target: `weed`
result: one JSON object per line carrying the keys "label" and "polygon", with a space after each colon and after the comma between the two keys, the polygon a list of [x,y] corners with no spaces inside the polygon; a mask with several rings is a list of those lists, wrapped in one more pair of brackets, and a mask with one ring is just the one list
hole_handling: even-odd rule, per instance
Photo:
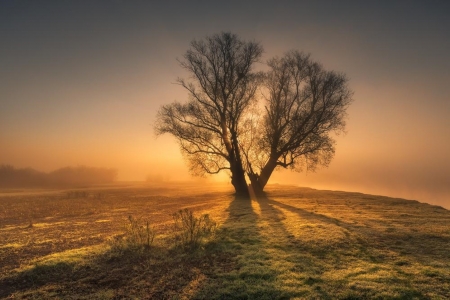
{"label": "weed", "polygon": [[150,249],[155,237],[155,231],[150,225],[148,220],[143,221],[134,218],[130,215],[126,224],[125,229],[125,233],[121,235],[117,236],[113,238],[110,244],[112,249],[119,250],[139,250],[143,249],[147,250]]}
{"label": "weed", "polygon": [[202,239],[209,236],[213,235],[215,233],[217,226],[216,222],[210,219],[209,214],[204,214],[199,217],[195,217],[192,211],[187,209],[183,209],[173,214],[175,240],[176,244],[186,249],[192,250],[198,248]]}

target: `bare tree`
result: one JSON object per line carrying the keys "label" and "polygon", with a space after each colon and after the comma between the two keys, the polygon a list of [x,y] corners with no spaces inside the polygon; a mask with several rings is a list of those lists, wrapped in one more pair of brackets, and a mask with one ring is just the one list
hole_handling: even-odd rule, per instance
{"label": "bare tree", "polygon": [[199,41],[194,40],[191,44],[191,48],[184,54],[184,59],[180,61],[181,66],[191,74],[190,80],[178,79],[178,83],[188,92],[189,102],[182,104],[177,102],[163,106],[159,111],[155,128],[157,134],[169,133],[176,137],[182,152],[188,162],[191,172],[196,175],[215,174],[223,170],[229,170],[231,174],[231,181],[238,195],[248,196],[248,191],[239,140],[240,127],[244,116],[251,105],[256,101],[255,96],[260,76],[251,69],[254,63],[258,61],[262,53],[262,47],[258,43],[242,41],[236,35],[229,33],[222,33],[211,36]]}
{"label": "bare tree", "polygon": [[261,123],[254,147],[247,153],[247,172],[253,188],[257,193],[262,191],[276,167],[290,168],[300,170],[305,167],[309,170],[313,170],[319,165],[328,165],[335,152],[333,135],[344,131],[346,110],[351,102],[352,93],[347,86],[348,81],[345,75],[324,70],[321,65],[311,60],[309,56],[297,51],[287,52],[284,57],[271,59],[268,63],[270,70],[266,75],[264,83],[266,98],[265,114]]}
{"label": "bare tree", "polygon": [[[274,58],[268,61],[269,71],[264,74],[254,72],[251,67],[261,58],[262,48],[258,43],[241,41],[236,35],[229,33],[222,33],[197,41],[195,39],[179,64],[191,74],[190,80],[178,79],[178,83],[188,92],[189,100],[185,104],[177,102],[162,106],[158,113],[155,129],[157,134],[169,133],[176,137],[193,175],[215,174],[227,169],[231,174],[231,181],[238,195],[249,196],[246,179],[247,174],[255,193],[261,193],[274,170],[279,167],[293,169],[298,171],[304,169],[313,170],[320,165],[328,165],[335,152],[335,141],[332,136],[344,131],[346,111],[352,99],[352,93],[347,85],[348,81],[345,75],[326,70],[318,63],[311,60],[309,56],[297,51],[291,51],[281,58]],[[255,92],[261,88],[265,106],[261,108]]]}

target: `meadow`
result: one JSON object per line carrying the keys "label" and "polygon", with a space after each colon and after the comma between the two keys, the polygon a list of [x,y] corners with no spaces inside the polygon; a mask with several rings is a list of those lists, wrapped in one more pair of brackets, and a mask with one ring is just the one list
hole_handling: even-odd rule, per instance
{"label": "meadow", "polygon": [[[231,186],[222,184],[196,184],[174,183],[170,185],[158,184],[126,184],[74,190],[0,190],[0,299],[46,299],[51,298],[74,299],[450,299],[450,211],[440,207],[409,200],[347,192],[325,191],[282,185],[269,185],[266,190],[266,196],[249,200],[235,198]],[[217,224],[214,233],[204,237],[195,248],[181,247],[174,239],[174,214],[181,209],[189,209],[196,217],[206,214]],[[125,236],[130,216],[145,225],[147,220],[156,236],[149,247],[132,248],[118,245],[118,241]]]}

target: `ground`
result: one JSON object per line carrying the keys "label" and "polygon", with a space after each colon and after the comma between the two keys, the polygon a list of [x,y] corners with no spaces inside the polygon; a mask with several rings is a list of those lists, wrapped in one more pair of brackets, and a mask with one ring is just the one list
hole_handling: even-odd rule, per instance
{"label": "ground", "polygon": [[[207,184],[199,185],[176,183],[170,185],[154,184],[131,184],[72,190],[37,191],[3,190],[0,196],[0,298],[29,299],[55,298],[74,299],[215,299],[440,299],[450,299],[450,210],[414,201],[354,193],[318,190],[280,185],[268,186],[266,196],[250,201],[235,198],[229,185]],[[207,214],[219,224],[215,234],[203,240],[200,247],[188,250],[174,245],[173,238],[173,221],[172,214],[186,207],[198,215]],[[157,236],[149,249],[117,250],[114,246],[115,237],[123,235],[129,215],[138,220],[149,220]]]}

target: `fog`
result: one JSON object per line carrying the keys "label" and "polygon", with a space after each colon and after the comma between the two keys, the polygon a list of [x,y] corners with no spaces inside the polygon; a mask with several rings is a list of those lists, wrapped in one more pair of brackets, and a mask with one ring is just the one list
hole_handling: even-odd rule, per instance
{"label": "fog", "polygon": [[117,177],[117,171],[113,169],[96,168],[83,166],[73,167],[64,167],[48,173],[42,172],[29,168],[18,169],[8,165],[0,165],[0,188],[59,188],[84,187],[101,184],[109,184],[115,182]]}
{"label": "fog", "polygon": [[[315,173],[276,172],[268,183],[285,183],[318,188],[365,192],[414,199],[450,208],[450,117],[450,86],[448,82],[450,43],[448,36],[450,2],[442,1],[431,5],[425,2],[401,2],[345,3],[333,1],[287,1],[285,6],[272,2],[216,2],[197,7],[187,2],[172,4],[148,2],[137,5],[121,1],[109,3],[89,2],[32,3],[16,1],[1,1],[0,6],[0,80],[0,164],[10,165],[17,169],[31,168],[38,171],[20,171],[30,177],[55,178],[54,171],[64,166],[89,166],[100,169],[116,168],[118,181],[153,181],[164,182],[196,180],[190,176],[174,140],[168,136],[154,137],[153,125],[158,107],[167,103],[186,100],[187,94],[175,82],[177,77],[187,76],[177,62],[188,48],[191,40],[223,31],[231,31],[245,39],[261,42],[265,49],[261,67],[267,59],[293,49],[308,52],[327,69],[345,73],[354,92],[354,102],[348,110],[347,134],[337,138],[336,154],[329,167],[320,169]],[[226,174],[201,180],[230,181]]]}

